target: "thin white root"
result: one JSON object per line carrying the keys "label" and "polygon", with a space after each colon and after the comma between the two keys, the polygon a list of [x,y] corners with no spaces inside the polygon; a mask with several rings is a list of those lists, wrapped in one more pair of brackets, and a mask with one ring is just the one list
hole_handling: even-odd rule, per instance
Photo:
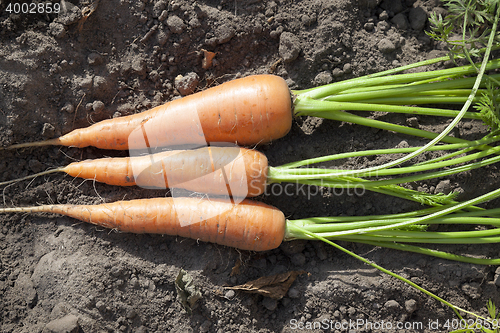
{"label": "thin white root", "polygon": [[59,172],[64,172],[63,168],[54,168],[56,169],[52,169],[48,170],[38,173],[30,175],[20,178],[3,182],[0,182],[0,186],[3,186],[19,182],[25,180],[27,180],[35,178],[39,176],[43,176],[45,175],[54,173]]}

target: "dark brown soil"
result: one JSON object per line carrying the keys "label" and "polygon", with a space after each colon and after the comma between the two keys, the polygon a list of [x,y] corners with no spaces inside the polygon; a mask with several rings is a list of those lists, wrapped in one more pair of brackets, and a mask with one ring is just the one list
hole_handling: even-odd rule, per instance
{"label": "dark brown soil", "polygon": [[[438,1],[390,0],[219,1],[211,0],[102,0],[85,20],[81,12],[90,13],[91,4],[82,0],[65,1],[65,12],[58,14],[8,13],[9,2],[0,1],[0,145],[44,140],[103,119],[140,112],[178,97],[174,78],[193,72],[199,76],[198,90],[242,76],[259,73],[274,73],[286,79],[292,89],[307,88],[383,70],[444,54],[444,46],[430,40],[423,31],[429,26],[418,22],[432,11],[442,11]],[[122,234],[83,224],[69,218],[47,215],[8,214],[0,217],[0,332],[64,332],[74,329],[89,332],[294,332],[302,328],[310,331],[411,332],[443,332],[457,323],[452,310],[413,288],[325,244],[317,242],[291,242],[266,253],[252,253],[176,237]],[[486,316],[485,305],[490,298],[500,305],[495,268],[458,263],[426,256],[349,243],[340,244],[384,267],[403,276],[460,307]],[[292,131],[284,138],[260,148],[274,166],[301,159],[339,152],[402,145],[419,145],[425,141],[393,133],[333,121],[306,118],[294,120]],[[418,204],[368,192],[361,195],[309,189],[288,195],[272,186],[260,200],[280,208],[290,219],[317,216],[379,214],[407,211],[418,208]],[[167,195],[165,191],[113,187],[54,174],[3,188],[3,206],[21,206],[48,203],[90,203]],[[0,151],[0,181],[21,177],[76,160],[109,156],[126,156],[125,152],[53,147]],[[497,165],[464,174],[408,186],[434,191],[440,182],[450,190],[463,191],[462,200],[499,187]],[[229,291],[222,288],[290,270],[305,270],[310,274],[299,276],[286,297],[277,301],[257,295]],[[187,314],[176,300],[174,281],[181,268],[189,273],[203,294],[192,314]],[[500,246],[485,246],[449,246],[440,248],[458,253],[497,257]],[[479,123],[467,121],[460,124],[455,135],[477,139],[488,130]],[[443,129],[447,120],[417,117],[421,128]],[[336,166],[350,168],[371,165],[375,162],[362,157]],[[203,49],[217,53],[212,68],[202,69]],[[407,116],[377,114],[371,116],[405,124]],[[231,276],[232,268],[241,260],[240,275]]]}

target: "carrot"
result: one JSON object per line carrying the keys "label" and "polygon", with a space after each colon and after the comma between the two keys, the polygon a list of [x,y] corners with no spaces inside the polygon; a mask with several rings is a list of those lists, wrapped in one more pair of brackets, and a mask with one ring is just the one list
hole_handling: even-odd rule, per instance
{"label": "carrot", "polygon": [[148,188],[180,188],[196,192],[220,195],[228,194],[235,197],[258,196],[264,192],[267,178],[268,162],[264,154],[256,150],[237,147],[205,147],[194,150],[173,150],[150,155],[118,158],[104,158],[71,163],[64,167],[56,168],[15,180],[0,183],[0,186],[26,179],[57,172],[63,172],[74,177],[93,180],[111,185],[122,186],[130,186],[137,185]]}
{"label": "carrot", "polygon": [[[93,146],[104,149],[115,149],[122,150],[192,144],[198,146],[216,142],[230,142],[245,146],[253,146],[281,138],[289,132],[293,116],[310,116],[357,124],[432,139],[439,137],[442,142],[455,143],[465,141],[450,136],[404,126],[352,114],[346,111],[377,111],[453,117],[453,125],[462,117],[472,119],[487,119],[487,117],[476,112],[457,111],[439,108],[419,107],[410,107],[406,105],[465,103],[470,93],[486,96],[486,90],[480,86],[484,72],[500,68],[500,58],[486,62],[487,55],[480,74],[476,77],[463,77],[477,74],[477,64],[439,70],[406,74],[396,74],[405,70],[449,60],[449,57],[442,57],[400,67],[390,70],[303,90],[290,90],[282,78],[271,75],[257,75],[231,81],[195,94],[165,104],[139,114],[102,121],[89,127],[75,130],[58,138],[38,142],[14,144],[3,149],[50,145],[60,145],[80,147]],[[491,74],[488,80],[499,80],[500,74]],[[476,98],[479,109],[482,102]]]}
{"label": "carrot", "polygon": [[38,142],[10,145],[9,149],[35,146],[56,145],[83,147],[92,146],[103,149],[113,149],[122,150],[192,144],[205,146],[207,142],[233,142],[247,147],[270,142],[286,135],[290,130],[292,121],[291,96],[286,82],[281,77],[270,75],[255,75],[231,81],[186,97],[172,101],[142,113],[102,121],[86,128],[77,129],[58,138]]}
{"label": "carrot", "polygon": [[263,251],[277,248],[284,239],[286,222],[284,215],[281,211],[274,207],[247,199],[238,204],[222,199],[180,198],[163,198],[141,199],[94,205],[69,205],[61,204],[30,207],[0,208],[0,213],[53,213],[67,216],[99,226],[124,232],[137,233],[165,234],[201,240],[244,250]]}

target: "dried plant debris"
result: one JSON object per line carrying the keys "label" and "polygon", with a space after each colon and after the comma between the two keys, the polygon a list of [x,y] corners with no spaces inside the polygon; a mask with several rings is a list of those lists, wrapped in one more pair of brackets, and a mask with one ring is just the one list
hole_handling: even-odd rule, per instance
{"label": "dried plant debris", "polygon": [[203,51],[202,68],[205,69],[209,69],[211,66],[212,68],[213,59],[216,55],[216,53],[208,51],[204,49],[201,49],[202,53]]}
{"label": "dried plant debris", "polygon": [[188,274],[185,270],[181,269],[175,281],[175,286],[177,293],[177,298],[188,314],[190,314],[195,307],[195,303],[202,297],[201,293],[198,287],[194,284],[192,276]]}
{"label": "dried plant debris", "polygon": [[83,29],[83,25],[85,22],[95,10],[96,10],[100,0],[95,0],[93,1],[82,9],[82,17],[79,22],[78,29],[80,31]]}
{"label": "dried plant debris", "polygon": [[242,267],[243,262],[240,257],[238,259],[232,269],[230,274],[231,278],[233,276],[239,275],[241,273],[240,271],[241,265]]}
{"label": "dried plant debris", "polygon": [[295,280],[299,275],[306,274],[306,271],[300,270],[302,271],[290,271],[288,272],[270,276],[262,277],[256,280],[250,281],[242,285],[231,287],[226,287],[227,289],[238,290],[250,293],[254,293],[258,294],[275,299],[280,299],[284,297]]}

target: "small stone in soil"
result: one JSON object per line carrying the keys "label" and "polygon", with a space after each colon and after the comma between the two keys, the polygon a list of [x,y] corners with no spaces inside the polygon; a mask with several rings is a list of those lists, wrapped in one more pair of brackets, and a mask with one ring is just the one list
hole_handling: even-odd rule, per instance
{"label": "small stone in soil", "polygon": [[105,104],[101,101],[97,100],[92,103],[92,108],[94,112],[99,112],[103,110],[105,106]]}
{"label": "small stone in soil", "polygon": [[384,305],[384,306],[386,309],[395,310],[400,308],[400,306],[398,302],[394,300],[388,300]]}
{"label": "small stone in soil", "polygon": [[406,120],[408,126],[415,128],[419,128],[419,124],[418,119],[417,117],[410,117],[412,118],[408,118],[407,121]]}
{"label": "small stone in soil", "polygon": [[449,194],[451,191],[450,179],[446,180],[443,180],[439,182],[435,189],[435,193],[440,193]]}
{"label": "small stone in soil", "polygon": [[61,111],[69,113],[73,113],[75,108],[74,107],[71,103],[66,103],[61,109]]}
{"label": "small stone in soil", "polygon": [[192,94],[195,90],[198,85],[199,81],[199,77],[196,73],[192,72],[190,72],[184,76],[180,76],[176,77],[174,83],[177,90],[184,96]]}
{"label": "small stone in soil", "polygon": [[392,52],[395,50],[395,46],[389,39],[385,38],[379,42],[377,46],[381,53],[387,54]]}
{"label": "small stone in soil", "polygon": [[234,290],[228,290],[225,294],[225,298],[227,299],[231,299],[234,298],[235,294]]}
{"label": "small stone in soil", "polygon": [[417,303],[414,299],[410,299],[410,300],[405,301],[405,307],[406,311],[410,314],[417,310]]}
{"label": "small stone in soil", "polygon": [[494,281],[495,285],[499,287],[500,287],[500,274],[495,274]]}
{"label": "small stone in soil", "polygon": [[218,27],[217,27],[214,33],[217,43],[218,44],[223,44],[229,41],[235,36],[236,32],[231,26],[227,25],[222,25]]}
{"label": "small stone in soil", "polygon": [[388,12],[384,10],[381,14],[380,12],[379,19],[382,20],[386,20],[390,17],[389,16]]}
{"label": "small stone in soil", "polygon": [[374,23],[372,22],[367,22],[366,24],[365,22],[364,29],[369,32],[370,32],[374,30]]}
{"label": "small stone in soil", "polygon": [[49,24],[49,33],[56,38],[62,38],[66,35],[66,31],[65,26],[59,23],[53,22]]}
{"label": "small stone in soil", "polygon": [[332,76],[328,71],[324,71],[317,74],[314,80],[315,85],[319,86],[328,84],[332,82],[333,80]]}

